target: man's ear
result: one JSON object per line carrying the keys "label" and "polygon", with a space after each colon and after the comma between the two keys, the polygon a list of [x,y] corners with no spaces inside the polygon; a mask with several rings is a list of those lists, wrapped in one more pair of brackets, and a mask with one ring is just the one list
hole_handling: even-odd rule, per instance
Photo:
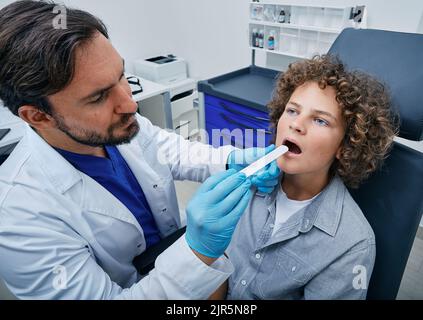
{"label": "man's ear", "polygon": [[20,118],[36,129],[47,129],[53,127],[54,127],[55,122],[53,118],[49,115],[35,107],[30,105],[24,105],[19,108],[18,113]]}

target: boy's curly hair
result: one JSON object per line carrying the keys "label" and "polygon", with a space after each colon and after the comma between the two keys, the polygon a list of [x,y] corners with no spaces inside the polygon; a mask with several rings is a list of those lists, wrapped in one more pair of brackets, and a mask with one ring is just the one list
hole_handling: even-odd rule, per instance
{"label": "boy's curly hair", "polygon": [[272,100],[269,104],[271,126],[276,133],[278,122],[291,96],[296,88],[310,81],[317,83],[322,90],[328,86],[334,87],[336,94],[336,99],[340,107],[345,124],[346,132],[342,143],[341,158],[335,160],[330,169],[330,174],[338,174],[347,186],[355,188],[374,171],[378,168],[386,157],[397,131],[397,123],[390,107],[390,98],[384,85],[377,80],[366,74],[358,71],[350,72],[346,71],[344,66],[338,58],[328,55],[321,55],[311,59],[294,63],[289,66],[287,71],[279,76],[276,88]]}

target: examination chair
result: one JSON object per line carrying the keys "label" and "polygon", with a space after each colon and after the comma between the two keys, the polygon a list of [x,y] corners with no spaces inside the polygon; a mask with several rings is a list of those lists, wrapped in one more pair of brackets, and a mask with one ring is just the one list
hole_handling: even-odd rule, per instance
{"label": "examination chair", "polygon": [[[376,238],[376,260],[369,286],[367,299],[396,299],[403,274],[415,237],[423,211],[423,154],[396,141],[383,167],[369,178],[359,189],[349,191],[366,216],[374,231]],[[423,140],[423,35],[367,29],[345,29],[338,37],[328,52],[338,56],[349,70],[361,70],[374,76],[385,83],[389,89],[393,106],[400,119],[400,137],[410,140],[419,141]]]}

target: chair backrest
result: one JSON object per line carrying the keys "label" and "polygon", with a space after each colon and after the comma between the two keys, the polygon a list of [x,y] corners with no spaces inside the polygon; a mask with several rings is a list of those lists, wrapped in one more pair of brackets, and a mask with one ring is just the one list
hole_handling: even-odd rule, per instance
{"label": "chair backrest", "polygon": [[[397,294],[423,211],[423,153],[396,142],[382,168],[376,172],[358,189],[350,191],[353,197],[365,214],[375,233],[376,239],[376,260],[368,291],[367,299],[395,299]],[[400,116],[400,137],[417,141],[423,140],[423,65],[421,61],[423,50],[423,35],[368,29],[345,29],[336,40],[329,51],[330,54],[337,55],[349,70],[360,70],[376,77],[387,85],[391,95],[393,107]]]}

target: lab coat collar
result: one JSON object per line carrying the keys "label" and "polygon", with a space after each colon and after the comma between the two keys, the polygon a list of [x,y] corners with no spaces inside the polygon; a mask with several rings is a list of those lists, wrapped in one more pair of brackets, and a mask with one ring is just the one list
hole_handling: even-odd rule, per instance
{"label": "lab coat collar", "polygon": [[32,154],[38,163],[41,169],[58,191],[63,194],[82,179],[81,173],[77,170],[67,161],[50,145],[27,124],[26,133],[23,139],[26,143]]}
{"label": "lab coat collar", "polygon": [[[93,179],[76,169],[39,135],[28,125],[25,137],[27,144],[41,169],[53,185],[60,193],[64,194],[80,181],[82,181],[84,186],[82,197],[82,206],[87,210],[112,217],[132,224],[143,234],[139,224],[126,206],[122,203]],[[95,191],[95,195],[91,194],[91,191]],[[101,191],[103,194],[99,194]]]}

